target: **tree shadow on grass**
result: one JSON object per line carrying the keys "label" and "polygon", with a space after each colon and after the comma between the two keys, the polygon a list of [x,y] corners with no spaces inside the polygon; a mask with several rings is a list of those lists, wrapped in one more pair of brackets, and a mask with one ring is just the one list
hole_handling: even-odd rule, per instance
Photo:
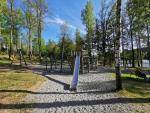
{"label": "tree shadow on grass", "polygon": [[150,103],[150,98],[112,98],[110,99],[91,100],[81,100],[73,101],[61,102],[59,101],[47,103],[28,103],[12,104],[0,104],[0,109],[15,109],[30,108],[38,108],[42,109],[56,107],[62,107],[77,106],[82,106],[97,105],[113,104],[120,104],[135,103]]}
{"label": "tree shadow on grass", "polygon": [[21,66],[18,64],[2,63],[0,63],[0,72],[16,71],[14,72],[19,73],[20,73],[28,71],[28,67],[26,66]]}

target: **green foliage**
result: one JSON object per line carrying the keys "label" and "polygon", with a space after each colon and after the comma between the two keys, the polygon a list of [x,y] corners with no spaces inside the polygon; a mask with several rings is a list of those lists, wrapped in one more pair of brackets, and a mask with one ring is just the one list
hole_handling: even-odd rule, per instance
{"label": "green foliage", "polygon": [[65,53],[66,55],[70,53],[70,52],[75,50],[75,46],[72,40],[68,37],[66,37],[64,41],[65,43],[65,47],[64,45],[65,49]]}
{"label": "green foliage", "polygon": [[[36,20],[36,14],[34,12],[34,8],[31,2],[32,1],[26,0],[24,0],[25,7],[24,5],[25,9],[23,10],[25,10],[24,14],[25,12],[25,18],[24,22],[25,26],[28,30],[31,30],[27,32],[31,33],[28,35],[33,35],[31,34],[35,33],[37,24],[38,23],[34,20]],[[29,36],[28,38],[32,38],[33,37]]]}
{"label": "green foliage", "polygon": [[150,11],[149,4],[150,6],[150,1],[144,0],[129,0],[127,3],[127,8],[126,6],[127,10],[127,13],[129,17],[130,21],[132,18],[132,22],[134,26],[133,27],[134,31],[136,32],[140,31],[141,33],[144,29],[142,28],[147,24],[149,24],[150,20],[149,15],[150,17],[149,13],[150,15]]}
{"label": "green foliage", "polygon": [[13,45],[14,43],[17,47],[17,50],[19,48],[20,40],[19,41],[20,31],[23,26],[23,21],[24,19],[23,14],[21,9],[16,10],[16,11],[15,15],[16,13],[15,18],[14,25],[13,38]]}
{"label": "green foliage", "polygon": [[75,36],[76,34],[76,51],[81,51],[82,49],[83,41],[81,37],[80,31],[77,29],[76,32]]}
{"label": "green foliage", "polygon": [[[34,55],[38,55],[39,49],[38,42],[38,38],[34,38],[33,41],[33,51]],[[46,54],[46,46],[44,38],[42,38],[41,41],[41,52],[42,56],[45,56]]]}
{"label": "green foliage", "polygon": [[0,5],[0,36],[3,34],[1,34],[4,28],[4,26],[6,23],[6,18],[4,12],[5,14],[6,6],[6,0],[1,0]]}
{"label": "green foliage", "polygon": [[[2,26],[1,34],[3,38],[3,44],[8,48],[11,46],[10,42],[12,42],[13,48],[18,48],[20,44],[21,31],[25,36],[24,37],[27,42],[23,42],[23,50],[25,54],[29,54],[30,48],[32,52],[33,50],[33,55],[38,55],[40,48],[42,56],[51,55],[61,56],[62,42],[62,37],[64,37],[64,57],[69,55],[73,51],[80,51],[82,48],[83,40],[79,30],[76,30],[75,36],[76,38],[75,42],[71,41],[72,37],[69,36],[67,24],[62,26],[61,31],[61,38],[59,42],[50,41],[45,45],[44,39],[41,39],[42,30],[44,29],[44,22],[45,14],[47,13],[48,7],[45,0],[23,0],[22,8],[18,7],[15,7],[14,0],[1,0],[0,5],[0,23],[1,21],[0,29]],[[90,55],[92,47],[98,49],[99,59],[103,60],[104,55],[107,60],[106,63],[114,60],[114,39],[116,36],[115,30],[116,32],[116,2],[108,7],[107,5],[107,1],[103,0],[102,1],[103,6],[100,10],[100,18],[96,20],[94,16],[92,0],[89,0],[83,9],[81,15],[82,21],[86,28],[87,33],[85,41],[86,45],[85,47],[88,51],[89,57]],[[131,43],[130,36],[130,31],[133,30],[133,37],[135,42],[140,36],[141,40],[146,40],[150,37],[145,33],[149,33],[149,29],[150,17],[149,19],[150,10],[149,6],[150,2],[147,0],[128,0],[126,8],[126,12],[122,16],[122,26],[123,30],[122,36],[124,39],[126,44],[130,46],[126,46],[125,49],[130,47]],[[132,52],[125,52],[125,58],[132,59]],[[149,53],[146,55],[142,53],[142,58],[149,58]],[[10,32],[12,28],[12,33],[13,31],[12,41],[10,39]],[[135,54],[135,60],[138,54],[136,50],[134,50]],[[10,4],[12,4],[12,12],[11,9]],[[130,29],[131,23],[132,25],[132,29]],[[129,22],[132,18],[132,23]],[[12,23],[13,28],[10,27]],[[144,42],[141,42],[141,46]],[[138,43],[136,47],[139,47]],[[10,20],[12,16],[12,21]],[[93,47],[95,45],[98,47]],[[33,44],[33,49],[32,47]]]}
{"label": "green foliage", "polygon": [[93,12],[93,5],[91,0],[89,1],[88,1],[85,7],[85,9],[83,9],[81,15],[83,23],[84,24],[85,24],[87,32],[87,41],[86,39],[87,43],[88,47],[87,46],[88,50],[89,56],[91,56],[91,51],[90,53],[92,46],[92,41],[94,34],[95,20],[95,18]]}
{"label": "green foliage", "polygon": [[[67,37],[64,37],[64,41],[62,42],[62,39],[60,39],[58,45],[61,50],[62,46],[62,44],[63,42],[64,50],[64,55],[65,57],[70,56],[72,51],[75,51],[75,45],[71,39],[70,40],[69,36],[65,36]],[[60,54],[60,56],[61,56],[61,55]]]}
{"label": "green foliage", "polygon": [[56,43],[50,40],[49,40],[48,44],[46,46],[47,51],[48,55],[48,56],[53,55],[58,56],[60,52],[60,49]]}
{"label": "green foliage", "polygon": [[6,7],[6,0],[1,0],[0,5],[0,15],[2,12],[4,7]]}
{"label": "green foliage", "polygon": [[89,1],[88,1],[85,7],[86,8],[82,10],[82,15],[81,16],[84,24],[86,25],[87,31],[88,32],[92,33],[95,26],[95,18],[93,14],[93,5],[91,0]]}

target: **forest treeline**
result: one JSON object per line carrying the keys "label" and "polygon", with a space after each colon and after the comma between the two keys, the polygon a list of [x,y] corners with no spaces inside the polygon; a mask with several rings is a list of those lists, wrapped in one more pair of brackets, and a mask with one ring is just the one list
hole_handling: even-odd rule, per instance
{"label": "forest treeline", "polygon": [[[94,8],[92,0],[88,1],[85,6],[81,12],[82,21],[85,26],[86,34],[82,34],[78,28],[76,31],[75,35],[75,40],[69,32],[69,27],[65,24],[60,26],[60,34],[59,41],[55,42],[51,39],[46,43],[42,36],[42,32],[44,28],[44,22],[46,15],[50,15],[48,6],[44,0],[22,0],[22,7],[15,7],[15,0],[1,0],[0,5],[0,21],[1,53],[9,54],[9,57],[19,49],[21,49],[24,55],[28,56],[29,59],[31,59],[38,56],[39,61],[44,57],[49,57],[50,59],[59,60],[63,61],[68,59],[68,56],[72,56],[76,51],[81,51],[82,49],[86,49],[91,63],[93,58],[92,50],[97,51],[99,63],[100,61],[103,66],[109,65],[113,65],[115,60],[115,51],[117,31],[118,26],[116,22],[116,8],[117,2],[113,0],[100,0],[100,8],[98,16],[94,16]],[[142,63],[143,59],[150,60],[150,35],[149,37],[150,29],[150,0],[127,0],[127,2],[122,1],[121,22],[120,26],[121,28],[121,41],[118,43],[121,48],[121,57],[124,65],[129,60],[133,67],[138,66],[142,67]]]}

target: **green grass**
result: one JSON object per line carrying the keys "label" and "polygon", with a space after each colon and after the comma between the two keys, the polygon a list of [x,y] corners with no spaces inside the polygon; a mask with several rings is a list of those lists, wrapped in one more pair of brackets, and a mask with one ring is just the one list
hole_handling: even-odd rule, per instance
{"label": "green grass", "polygon": [[[123,90],[118,93],[121,94],[123,96],[137,98],[150,98],[150,83],[145,83],[143,79],[141,78],[139,78],[134,75],[126,74],[122,74],[122,80]],[[115,77],[115,74],[112,74],[113,77]]]}
{"label": "green grass", "polygon": [[0,66],[7,65],[11,63],[7,55],[0,55]]}
{"label": "green grass", "polygon": [[[119,95],[124,96],[122,97],[133,98],[150,98],[150,83],[145,83],[145,81],[143,79],[139,78],[134,75],[126,74],[122,74],[122,80],[123,90],[121,91],[119,91]],[[148,110],[148,108],[150,104],[148,103],[137,103],[132,105],[136,108],[134,109],[139,108],[134,112],[142,113],[146,113],[150,112]]]}
{"label": "green grass", "polygon": [[45,78],[39,75],[35,74],[33,74],[33,73],[26,70],[25,71],[21,71],[17,70],[17,71],[12,70],[10,71],[5,71],[7,72],[0,70],[3,72],[0,72],[0,91],[1,89],[0,96],[0,100],[5,98],[8,101],[13,101],[11,102],[17,101],[21,99],[26,95],[25,93],[13,92],[4,92],[1,90],[30,90],[31,88],[32,87],[38,83],[43,83],[41,82],[45,81]]}
{"label": "green grass", "polygon": [[[143,67],[142,69],[143,71],[147,71],[150,70],[150,67]],[[137,68],[129,67],[128,68],[128,69],[133,70],[135,70]],[[122,67],[121,66],[121,70],[124,70],[126,68]]]}
{"label": "green grass", "polygon": [[[37,90],[35,89],[46,80],[45,78],[39,75],[35,74],[28,70],[20,67],[21,66],[15,65],[10,65],[11,61],[9,60],[8,55],[0,55],[0,103],[12,103],[16,102],[23,101],[24,97],[31,91]],[[15,62],[17,62],[16,60]],[[23,91],[20,91],[21,90]]]}
{"label": "green grass", "polygon": [[10,64],[10,61],[6,60],[0,60],[0,65]]}

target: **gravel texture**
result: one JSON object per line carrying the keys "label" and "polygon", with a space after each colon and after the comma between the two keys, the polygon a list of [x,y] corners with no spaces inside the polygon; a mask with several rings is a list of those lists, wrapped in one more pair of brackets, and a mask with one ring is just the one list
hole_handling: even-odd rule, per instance
{"label": "gravel texture", "polygon": [[70,82],[73,76],[69,75],[45,75],[45,77],[49,80],[42,84],[42,85],[37,91],[30,94],[26,97],[28,101],[28,104],[24,105],[26,107],[24,107],[28,112],[28,108],[31,112],[36,113],[134,113],[134,112],[131,105],[132,101],[126,98],[120,97],[113,91],[115,88],[115,80],[111,78],[111,74],[92,74],[88,73],[90,74],[79,75],[79,80],[78,87],[76,92],[72,92],[68,90],[66,90],[66,85],[71,83]]}

